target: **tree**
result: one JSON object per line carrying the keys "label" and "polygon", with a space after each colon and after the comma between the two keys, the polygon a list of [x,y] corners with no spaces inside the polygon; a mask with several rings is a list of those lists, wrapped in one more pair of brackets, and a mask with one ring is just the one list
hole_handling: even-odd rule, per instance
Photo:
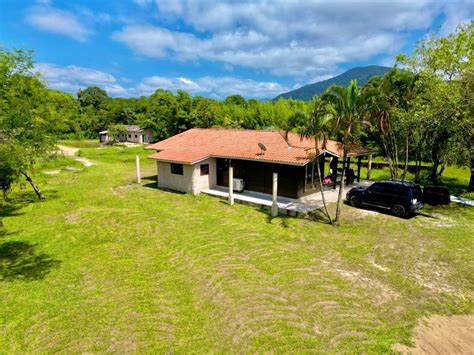
{"label": "tree", "polygon": [[233,95],[226,97],[226,99],[224,100],[224,104],[229,105],[233,105],[244,106],[246,105],[246,101],[245,98],[240,95]]}
{"label": "tree", "polygon": [[333,107],[324,102],[319,97],[314,97],[312,102],[313,106],[313,112],[309,115],[303,111],[298,112],[292,115],[289,119],[286,131],[294,131],[302,137],[309,137],[314,139],[315,143],[315,156],[318,175],[318,182],[321,194],[323,204],[324,212],[330,224],[332,224],[332,219],[327,207],[322,180],[321,164],[320,163],[321,152],[325,150],[329,134],[333,116]]}
{"label": "tree", "polygon": [[22,174],[33,188],[39,199],[45,198],[29,173],[35,161],[55,149],[55,124],[53,120],[54,116],[50,114],[51,108],[48,92],[44,85],[32,72],[33,65],[31,53],[22,50],[8,51],[0,49],[0,143],[2,147],[1,153],[4,157],[7,151],[10,155],[8,161],[2,164],[2,189],[9,188],[9,184],[17,179]]}
{"label": "tree", "polygon": [[79,102],[82,107],[86,107],[91,106],[95,109],[98,110],[103,107],[109,98],[105,90],[95,86],[86,88],[85,90],[79,90],[78,94],[77,94]]}
{"label": "tree", "polygon": [[461,122],[461,140],[463,143],[465,153],[470,166],[471,173],[468,187],[468,191],[470,192],[474,191],[474,70],[469,70],[464,73],[461,80],[462,90],[462,97],[463,107],[465,108],[463,118]]}
{"label": "tree", "polygon": [[336,85],[329,87],[326,92],[322,95],[322,99],[327,103],[331,105],[334,117],[333,122],[334,127],[341,137],[342,148],[343,152],[342,161],[343,166],[340,186],[338,196],[336,215],[333,223],[338,226],[342,204],[342,196],[344,181],[347,156],[350,149],[358,141],[363,122],[368,109],[371,98],[373,93],[367,91],[363,92],[358,89],[356,80],[352,80],[347,88]]}
{"label": "tree", "polygon": [[[454,153],[459,145],[459,137],[462,136],[463,126],[466,111],[463,104],[462,89],[462,77],[473,68],[472,60],[473,56],[472,51],[474,47],[474,22],[458,27],[456,32],[443,38],[431,37],[419,43],[411,56],[399,55],[396,60],[404,67],[417,74],[418,78],[417,83],[419,93],[414,102],[417,116],[424,118],[419,126],[423,128],[423,138],[429,141],[429,153],[433,164],[430,175],[430,180],[436,182],[442,174],[447,163],[455,158],[458,154]],[[469,151],[469,143],[465,148]]]}
{"label": "tree", "polygon": [[119,141],[120,137],[121,136],[127,134],[127,129],[125,125],[121,124],[116,124],[112,126],[111,126],[108,131],[108,135],[112,138],[113,142],[115,142]]}
{"label": "tree", "polygon": [[416,97],[416,84],[417,76],[407,70],[403,71],[396,68],[386,74],[383,78],[377,77],[371,78],[364,86],[362,90],[371,96],[370,109],[372,119],[382,140],[384,150],[388,160],[392,179],[397,179],[399,176],[398,172],[400,155],[401,150],[400,146],[404,146],[404,166],[402,176],[402,180],[406,177],[408,165],[410,141],[414,139],[413,131],[417,126],[414,121],[413,108],[412,102]]}

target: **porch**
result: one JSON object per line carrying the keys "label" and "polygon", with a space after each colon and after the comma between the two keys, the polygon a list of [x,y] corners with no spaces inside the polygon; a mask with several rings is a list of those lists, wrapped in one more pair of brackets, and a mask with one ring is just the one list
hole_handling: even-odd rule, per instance
{"label": "porch", "polygon": [[[301,197],[297,199],[280,196],[277,197],[277,203],[279,211],[279,214],[295,216],[298,214],[307,214],[315,210],[323,207],[320,191]],[[271,208],[272,204],[272,195],[264,193],[244,190],[243,192],[233,192],[233,196],[234,200],[240,203],[267,207]],[[203,190],[200,192],[213,196],[225,199],[229,199],[229,192],[227,187],[218,186]],[[325,189],[325,198],[327,203],[337,202],[338,194],[339,190],[327,187]],[[356,186],[366,186],[370,184],[370,181],[365,180],[361,180],[349,186],[344,186],[344,198],[347,191]]]}

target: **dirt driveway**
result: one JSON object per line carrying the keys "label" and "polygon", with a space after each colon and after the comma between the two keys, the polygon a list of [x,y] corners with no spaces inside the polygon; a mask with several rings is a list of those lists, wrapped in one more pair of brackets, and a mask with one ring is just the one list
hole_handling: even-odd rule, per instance
{"label": "dirt driveway", "polygon": [[89,160],[89,159],[77,156],[77,152],[79,151],[79,148],[65,146],[63,145],[59,145],[57,146],[63,155],[68,156],[82,163],[85,167],[89,167],[95,165],[97,165]]}
{"label": "dirt driveway", "polygon": [[413,340],[415,347],[413,348],[400,344],[394,345],[394,350],[406,354],[474,354],[474,315],[462,315],[460,316],[433,316],[425,319],[415,328],[414,333]]}

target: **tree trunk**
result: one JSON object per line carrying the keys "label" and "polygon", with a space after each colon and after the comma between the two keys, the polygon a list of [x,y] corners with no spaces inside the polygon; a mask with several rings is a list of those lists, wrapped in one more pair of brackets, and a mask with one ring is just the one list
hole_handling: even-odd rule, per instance
{"label": "tree trunk", "polygon": [[415,178],[415,182],[419,182],[420,179],[419,178],[421,163],[421,158],[420,160],[419,155],[417,152],[416,157]]}
{"label": "tree trunk", "polygon": [[336,216],[334,221],[334,225],[339,225],[339,221],[342,204],[342,199],[344,183],[345,173],[346,157],[346,153],[344,149],[343,158],[343,162],[342,164],[343,168],[342,170],[341,181],[338,196],[337,206],[336,211]]}
{"label": "tree trunk", "polygon": [[320,189],[322,199],[324,210],[329,222],[329,224],[333,224],[332,219],[327,209],[323,186],[321,174],[320,163],[320,156],[318,156],[317,159],[318,177],[318,181]]}
{"label": "tree trunk", "polygon": [[468,187],[468,192],[473,192],[474,190],[474,146],[470,148],[469,155],[470,164],[471,172],[470,179]]}
{"label": "tree trunk", "polygon": [[441,177],[444,171],[447,164],[445,161],[444,164],[443,162],[439,172],[438,171],[437,176],[438,178]]}
{"label": "tree trunk", "polygon": [[433,163],[429,178],[430,181],[434,183],[435,182],[437,181],[438,177],[438,168],[440,164],[440,161],[438,157],[437,152],[433,151],[432,152],[432,161]]}
{"label": "tree trunk", "polygon": [[39,188],[33,180],[28,174],[27,172],[23,172],[23,174],[34,190],[39,199],[42,201],[44,200],[44,197],[42,193]]}
{"label": "tree trunk", "polygon": [[406,178],[408,166],[409,156],[409,139],[408,134],[407,132],[405,143],[405,157],[404,168],[402,178],[403,182]]}

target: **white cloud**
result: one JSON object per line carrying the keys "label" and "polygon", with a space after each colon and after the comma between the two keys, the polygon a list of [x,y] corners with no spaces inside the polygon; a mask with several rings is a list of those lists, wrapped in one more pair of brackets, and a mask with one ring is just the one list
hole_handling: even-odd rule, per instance
{"label": "white cloud", "polygon": [[471,1],[471,6],[461,7],[459,1],[452,1],[448,2],[444,5],[444,11],[445,19],[439,31],[439,35],[445,36],[455,31],[458,26],[463,23],[468,23],[474,19],[474,5]]}
{"label": "white cloud", "polygon": [[85,42],[91,34],[91,31],[83,25],[75,15],[69,12],[51,7],[47,3],[40,6],[32,6],[27,10],[25,19],[26,23],[35,28],[42,31],[59,34],[72,38],[80,42]]}
{"label": "white cloud", "polygon": [[138,92],[147,95],[151,94],[159,88],[173,91],[182,90],[186,91],[192,94],[197,94],[222,99],[230,95],[238,94],[248,98],[272,98],[289,89],[276,82],[261,82],[253,80],[229,76],[218,77],[208,76],[192,79],[180,77],[176,78],[156,76],[152,76],[144,79],[136,88]]}
{"label": "white cloud", "polygon": [[156,0],[154,6],[150,0],[135,0],[143,6],[147,6],[164,24],[176,23],[175,28],[186,28],[191,30],[181,31],[145,24],[127,26],[113,35],[114,39],[123,43],[137,53],[152,58],[175,58],[181,61],[196,61],[203,60],[220,62],[226,65],[239,66],[266,71],[274,75],[290,75],[306,81],[308,77],[316,77],[338,71],[339,66],[348,62],[369,60],[378,55],[393,56],[402,49],[411,30],[428,30],[434,19],[442,13],[447,12],[446,26],[473,13],[467,1],[438,2],[431,0],[401,0],[397,1],[367,0],[335,0],[330,2],[321,0],[243,0],[238,2],[231,0],[223,0],[217,3],[211,0]]}
{"label": "white cloud", "polygon": [[130,92],[119,84],[115,77],[110,74],[97,70],[70,65],[71,66],[61,67],[53,64],[43,63],[39,63],[35,65],[35,70],[40,73],[42,79],[46,81],[47,85],[51,88],[65,91],[73,93],[77,93],[80,89],[84,89],[90,86],[98,86],[104,89],[112,96],[131,96]]}
{"label": "white cloud", "polygon": [[183,77],[174,77],[152,76],[144,78],[141,82],[133,86],[123,87],[124,82],[130,84],[129,80],[117,79],[111,74],[101,71],[72,65],[64,67],[46,63],[35,64],[35,69],[51,88],[73,93],[77,93],[79,89],[84,89],[90,86],[97,86],[107,91],[110,96],[129,97],[133,96],[150,95],[158,89],[164,89],[174,91],[183,90],[195,95],[203,95],[222,99],[230,95],[239,94],[248,98],[271,98],[289,89],[275,82],[264,82],[228,76],[218,77],[206,76],[194,79]]}

